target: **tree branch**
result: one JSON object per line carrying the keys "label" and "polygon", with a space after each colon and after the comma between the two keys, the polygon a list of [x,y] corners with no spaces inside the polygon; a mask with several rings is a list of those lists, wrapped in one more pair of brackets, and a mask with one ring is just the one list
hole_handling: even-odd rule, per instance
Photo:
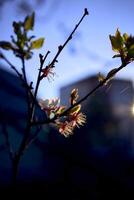
{"label": "tree branch", "polygon": [[[71,33],[63,44],[64,45],[60,45],[58,48],[58,50],[55,56],[49,65],[52,69],[57,61],[57,59],[60,54],[70,40],[72,39],[73,35],[81,23],[85,17],[85,16],[89,14],[87,8],[84,9],[84,14],[83,15],[79,21],[76,25],[72,32]],[[42,79],[44,76],[43,75],[39,78]]]}
{"label": "tree branch", "polygon": [[[24,79],[24,81],[25,85],[29,86],[29,88],[28,90],[28,87],[26,87],[26,96],[27,102],[28,116],[28,122],[30,122],[30,120],[29,120],[31,116],[31,99],[30,92],[29,91],[30,89],[31,92],[31,89],[29,85],[28,84],[26,73],[25,65],[25,61],[24,56],[21,57],[22,65],[22,71]],[[30,84],[31,86],[31,83]]]}
{"label": "tree branch", "polygon": [[[40,53],[39,55],[40,59],[40,66],[37,79],[36,86],[35,85],[34,99],[36,100],[39,87],[41,79],[40,78],[43,66],[44,63],[47,57],[50,52],[51,51],[47,51],[46,55],[45,55],[43,59],[43,57]],[[34,113],[35,105],[35,101],[32,102],[31,110],[32,114],[31,112],[31,121],[33,121]]]}
{"label": "tree branch", "polygon": [[110,79],[111,81],[111,77],[112,79],[114,75],[115,75],[129,63],[124,64],[126,63],[123,63],[121,66],[113,70],[113,72],[109,73],[108,74],[106,78],[97,85],[97,86],[87,93],[87,95],[86,95],[78,101],[78,102],[71,106],[67,109],[61,114],[52,118],[53,119],[49,119],[41,121],[36,121],[32,122],[32,124],[33,126],[38,125],[52,123],[57,119],[63,116],[64,116],[72,109],[76,106],[80,104],[84,101],[90,96],[94,93],[100,88],[106,84]]}
{"label": "tree branch", "polygon": [[31,145],[29,144],[32,144],[38,136],[40,131],[41,131],[42,127],[40,126],[38,126],[35,132],[33,137],[30,139],[29,140],[26,144],[24,151],[25,150]]}
{"label": "tree branch", "polygon": [[6,140],[6,144],[8,151],[10,159],[13,160],[14,156],[13,150],[10,143],[9,138],[9,136],[6,125],[4,124],[2,124],[2,131],[4,135]]}

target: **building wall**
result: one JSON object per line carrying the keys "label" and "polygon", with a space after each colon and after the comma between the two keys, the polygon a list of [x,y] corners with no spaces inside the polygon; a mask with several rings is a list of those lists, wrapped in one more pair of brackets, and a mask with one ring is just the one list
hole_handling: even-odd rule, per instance
{"label": "building wall", "polygon": [[[90,144],[92,140],[97,140],[93,142],[99,144],[98,140],[100,141],[109,139],[114,143],[120,143],[119,140],[122,141],[121,143],[125,142],[130,145],[130,148],[133,147],[133,129],[134,131],[133,122],[132,107],[134,100],[134,91],[133,87],[132,82],[128,80],[118,79],[114,79],[108,83],[107,86],[103,86],[102,88],[98,90],[84,102],[82,104],[82,110],[86,113],[87,117],[87,122],[86,129],[83,129],[88,138],[89,144]],[[76,82],[61,88],[61,103],[69,105],[68,101],[70,93],[73,88],[78,88],[80,99],[84,96],[90,91],[98,84],[98,80],[96,76],[93,76]]]}

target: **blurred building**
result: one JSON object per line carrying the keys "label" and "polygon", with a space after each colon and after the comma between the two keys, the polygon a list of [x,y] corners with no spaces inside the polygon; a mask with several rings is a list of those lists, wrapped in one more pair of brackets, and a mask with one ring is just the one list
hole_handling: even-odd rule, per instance
{"label": "blurred building", "polygon": [[[69,161],[67,167],[70,171],[70,179],[83,191],[87,191],[91,188],[90,192],[91,198],[98,200],[100,196],[105,198],[106,196],[106,190],[113,197],[115,194],[123,196],[132,192],[134,184],[134,173],[133,169],[134,163],[134,118],[133,114],[134,94],[134,90],[132,82],[130,80],[116,79],[112,79],[109,83],[98,90],[86,100],[82,103],[82,111],[87,115],[87,123],[79,129],[76,129],[71,141],[71,142],[64,147],[66,153]],[[97,76],[92,76],[82,80],[78,81],[61,88],[60,95],[61,93],[61,104],[69,106],[69,101],[70,93],[74,88],[78,88],[79,92],[79,98],[83,97],[99,84]],[[76,177],[79,173],[80,178],[76,182]],[[97,195],[99,195],[97,199]]]}
{"label": "blurred building", "polygon": [[[109,148],[113,148],[113,145],[118,147],[118,149],[121,145],[124,149],[124,145],[128,145],[127,147],[132,150],[134,137],[133,135],[134,129],[133,121],[134,123],[134,118],[132,110],[134,102],[134,90],[132,82],[129,80],[118,79],[114,79],[108,83],[107,86],[104,86],[98,90],[86,100],[82,104],[82,108],[83,112],[87,115],[87,122],[86,126],[82,129],[84,133],[82,133],[86,139],[86,144],[91,147],[99,149],[100,145],[102,150],[106,145],[108,149]],[[99,84],[97,76],[91,76],[91,77],[84,79],[61,88],[61,101],[63,105],[69,105],[69,99],[70,93],[73,88],[78,88],[79,92],[79,98],[83,97],[94,88]]]}

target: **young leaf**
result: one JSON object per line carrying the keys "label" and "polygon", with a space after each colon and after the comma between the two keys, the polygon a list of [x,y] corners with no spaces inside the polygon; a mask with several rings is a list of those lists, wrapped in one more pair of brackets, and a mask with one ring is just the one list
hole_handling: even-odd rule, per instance
{"label": "young leaf", "polygon": [[34,11],[31,16],[27,16],[25,19],[24,24],[24,28],[26,31],[31,30],[33,29],[34,25],[34,20],[35,16]]}
{"label": "young leaf", "polygon": [[112,35],[109,36],[111,43],[113,51],[120,52],[120,51],[123,47],[123,39],[118,29],[117,30],[115,36],[110,36]]}
{"label": "young leaf", "polygon": [[81,107],[81,105],[78,105],[74,107],[70,110],[69,114],[73,114],[76,113],[76,114],[80,111]]}
{"label": "young leaf", "polygon": [[124,33],[123,36],[125,42],[127,42],[127,41],[129,37],[127,33]]}
{"label": "young leaf", "polygon": [[105,80],[105,76],[99,72],[98,77],[98,81],[101,82]]}
{"label": "young leaf", "polygon": [[65,106],[61,106],[56,110],[55,114],[58,115],[62,114],[65,110],[67,108]]}
{"label": "young leaf", "polygon": [[2,48],[6,50],[12,50],[13,48],[12,44],[9,42],[5,41],[1,41],[0,44],[0,48]]}
{"label": "young leaf", "polygon": [[124,47],[123,46],[123,39],[119,30],[117,29],[115,36],[119,47],[120,48]]}
{"label": "young leaf", "polygon": [[131,46],[128,51],[128,56],[134,58],[134,44],[132,45]]}
{"label": "young leaf", "polygon": [[111,43],[113,52],[114,51],[119,52],[119,49],[115,36],[111,36],[111,35],[109,36]]}
{"label": "young leaf", "polygon": [[44,42],[44,38],[39,38],[39,39],[32,41],[31,45],[31,49],[38,49],[42,47]]}
{"label": "young leaf", "polygon": [[78,93],[78,88],[77,90],[76,88],[72,90],[70,95],[70,99],[71,105],[75,104],[79,96]]}

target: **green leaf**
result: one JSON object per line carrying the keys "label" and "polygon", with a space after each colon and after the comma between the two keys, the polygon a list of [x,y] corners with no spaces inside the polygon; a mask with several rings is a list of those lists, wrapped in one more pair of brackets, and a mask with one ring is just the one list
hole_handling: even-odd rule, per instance
{"label": "green leaf", "polygon": [[97,74],[98,80],[99,82],[103,82],[105,80],[105,76],[99,72],[98,76]]}
{"label": "green leaf", "polygon": [[78,94],[78,90],[79,89],[75,88],[71,91],[70,98],[71,105],[75,104],[79,96]]}
{"label": "green leaf", "polygon": [[69,111],[69,114],[76,114],[80,111],[81,107],[81,105],[78,105],[74,107]]}
{"label": "green leaf", "polygon": [[56,114],[56,115],[60,115],[61,114],[65,111],[66,107],[65,106],[61,106],[57,109]]}
{"label": "green leaf", "polygon": [[119,30],[117,29],[115,36],[119,47],[122,48],[123,46],[123,39]]}
{"label": "green leaf", "polygon": [[32,30],[34,26],[34,22],[35,16],[34,11],[31,16],[27,16],[25,19],[24,24],[24,28],[26,31],[31,30]]}
{"label": "green leaf", "polygon": [[130,50],[134,49],[134,45],[133,43],[130,47]]}
{"label": "green leaf", "polygon": [[115,36],[110,36],[112,35],[109,36],[110,38],[111,43],[113,51],[120,52],[120,51],[123,47],[123,39],[118,29],[117,30]]}
{"label": "green leaf", "polygon": [[110,36],[112,35],[109,36],[111,43],[113,52],[114,51],[120,52],[119,51],[119,50],[117,42],[115,36]]}
{"label": "green leaf", "polygon": [[130,36],[126,33],[124,33],[123,36],[125,42],[127,42],[127,41],[129,37]]}
{"label": "green leaf", "polygon": [[119,39],[121,43],[122,41],[122,37],[120,32],[119,29],[117,29],[115,35],[115,36],[118,41]]}
{"label": "green leaf", "polygon": [[1,41],[0,44],[0,48],[7,50],[13,50],[13,47],[11,43],[6,41]]}
{"label": "green leaf", "polygon": [[128,55],[129,57],[133,57],[134,59],[134,44],[132,45],[131,46],[128,51]]}
{"label": "green leaf", "polygon": [[39,38],[39,39],[32,41],[31,45],[31,49],[38,49],[42,47],[44,42],[44,38]]}

